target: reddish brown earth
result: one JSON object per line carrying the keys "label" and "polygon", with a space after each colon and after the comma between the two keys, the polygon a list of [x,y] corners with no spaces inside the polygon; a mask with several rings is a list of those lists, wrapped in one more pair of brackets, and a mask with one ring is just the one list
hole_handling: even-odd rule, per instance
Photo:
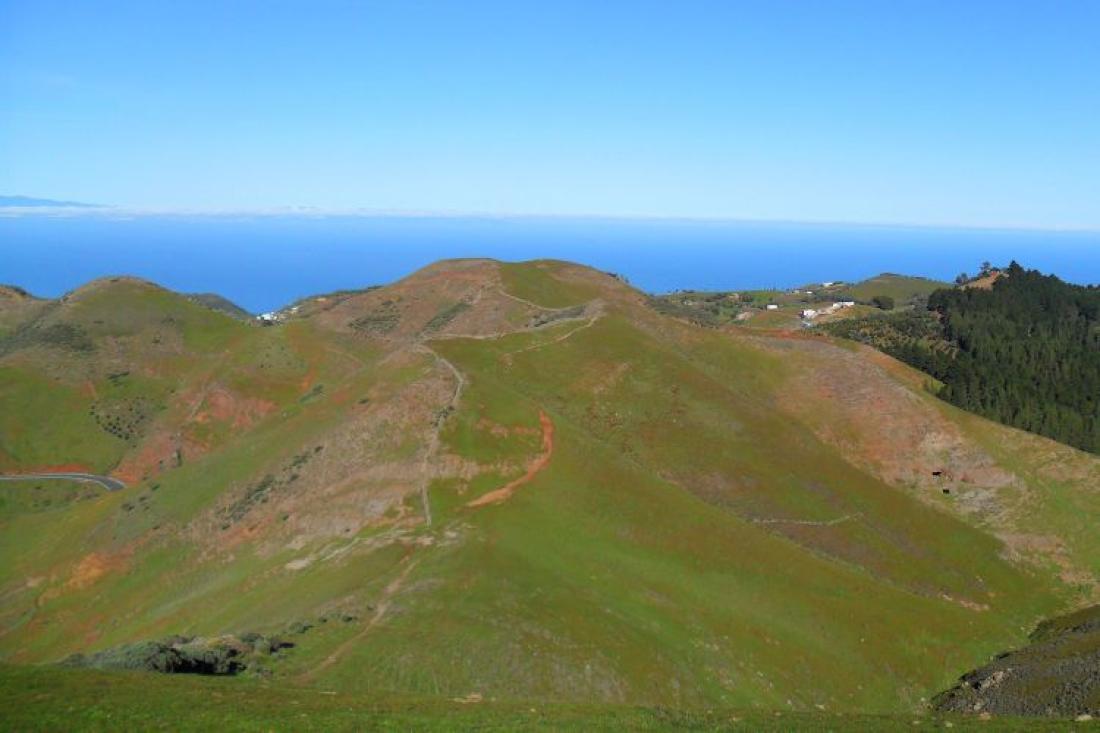
{"label": "reddish brown earth", "polygon": [[552,456],[554,445],[554,425],[546,413],[540,410],[539,419],[542,432],[542,444],[543,452],[530,463],[524,475],[512,481],[500,488],[489,492],[474,500],[469,502],[465,505],[471,508],[502,503],[511,497],[519,487],[529,482],[548,465]]}
{"label": "reddish brown earth", "polygon": [[145,441],[137,451],[127,454],[110,475],[128,484],[135,484],[148,477],[156,474],[173,459],[178,443],[169,432],[165,431],[155,434]]}
{"label": "reddish brown earth", "polygon": [[204,402],[194,418],[194,422],[203,423],[212,421],[229,423],[236,429],[243,429],[249,427],[275,409],[276,405],[272,402],[263,399],[241,397],[223,387],[216,386],[207,391]]}
{"label": "reddish brown earth", "polygon": [[1000,271],[996,271],[984,277],[972,281],[963,286],[967,288],[990,289],[994,283],[1005,274]]}

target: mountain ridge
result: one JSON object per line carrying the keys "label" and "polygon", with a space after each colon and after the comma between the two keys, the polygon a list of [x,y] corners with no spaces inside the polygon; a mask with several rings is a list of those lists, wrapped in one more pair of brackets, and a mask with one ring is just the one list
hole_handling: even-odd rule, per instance
{"label": "mountain ridge", "polygon": [[16,561],[0,572],[0,659],[27,664],[174,634],[204,636],[309,626],[272,670],[276,677],[343,689],[556,700],[877,710],[915,709],[985,655],[1018,641],[1037,619],[1095,596],[1095,540],[1083,520],[1095,512],[1097,460],[939,404],[912,370],[879,354],[822,337],[720,332],[676,321],[649,309],[644,295],[611,276],[570,262],[442,262],[391,285],[318,302],[308,299],[274,328],[256,328],[164,291],[120,279],[71,299],[44,317],[83,330],[93,348],[75,352],[53,342],[34,342],[0,357],[2,471],[79,461],[129,480],[127,490],[84,498],[63,491],[3,510],[0,548]]}

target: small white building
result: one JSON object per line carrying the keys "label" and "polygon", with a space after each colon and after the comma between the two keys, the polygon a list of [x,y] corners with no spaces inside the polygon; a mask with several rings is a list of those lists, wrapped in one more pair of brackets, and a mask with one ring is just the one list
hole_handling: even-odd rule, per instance
{"label": "small white building", "polygon": [[805,319],[812,319],[818,315],[818,311],[814,309],[805,309],[800,312],[801,317]]}
{"label": "small white building", "polygon": [[835,305],[840,308],[847,308],[855,306],[855,301],[848,301],[838,301]]}
{"label": "small white building", "polygon": [[776,304],[766,304],[766,309],[770,311],[778,310],[779,306]]}
{"label": "small white building", "polygon": [[834,282],[836,281],[827,281],[822,283],[822,286],[827,288],[832,286],[837,283]]}

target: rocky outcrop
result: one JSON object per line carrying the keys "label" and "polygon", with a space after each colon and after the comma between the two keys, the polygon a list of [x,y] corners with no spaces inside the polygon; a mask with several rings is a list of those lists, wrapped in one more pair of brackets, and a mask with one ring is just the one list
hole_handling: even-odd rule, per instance
{"label": "rocky outcrop", "polygon": [[1047,621],[1037,627],[1026,647],[1001,654],[988,664],[961,677],[957,685],[937,696],[932,703],[937,711],[979,714],[1062,717],[1100,717],[1100,605]]}

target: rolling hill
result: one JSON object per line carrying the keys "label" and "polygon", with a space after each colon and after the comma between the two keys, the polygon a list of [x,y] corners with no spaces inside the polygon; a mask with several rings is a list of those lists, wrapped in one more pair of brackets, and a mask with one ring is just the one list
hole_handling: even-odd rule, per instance
{"label": "rolling hill", "polygon": [[849,286],[843,286],[842,291],[856,300],[868,302],[877,295],[886,296],[893,299],[899,307],[927,300],[928,296],[936,290],[953,287],[950,283],[943,282],[927,278],[908,276],[892,273],[884,273]]}
{"label": "rolling hill", "polygon": [[642,294],[607,274],[569,263],[462,260],[438,263],[385,287],[306,299],[270,329],[243,322],[142,280],[112,277],[24,311],[1,299],[0,366],[0,474],[63,468],[119,477],[128,487],[111,493],[31,481],[0,484],[0,660],[32,665],[172,635],[281,634],[294,642],[265,669],[273,684],[384,696],[495,701],[855,713],[911,713],[999,649],[1020,644],[1038,619],[1097,600],[1100,542],[1090,520],[1100,508],[1100,459],[956,409],[923,390],[923,375],[871,349],[812,335],[705,329],[657,313]]}

